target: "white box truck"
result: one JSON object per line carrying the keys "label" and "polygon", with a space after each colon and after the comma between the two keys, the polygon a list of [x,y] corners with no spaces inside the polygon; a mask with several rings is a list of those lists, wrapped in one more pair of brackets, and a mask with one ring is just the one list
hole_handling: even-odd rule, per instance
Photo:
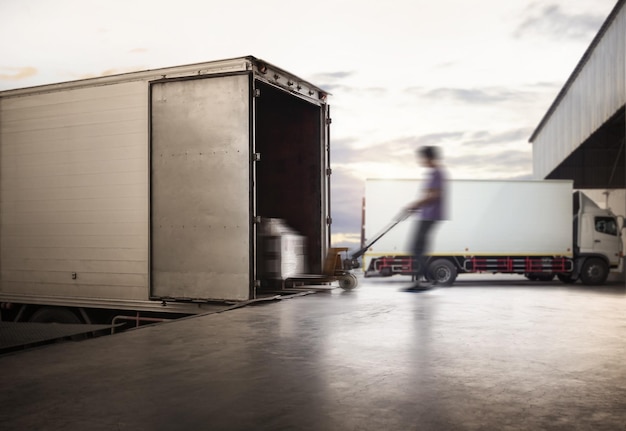
{"label": "white box truck", "polygon": [[[427,263],[428,276],[443,285],[452,285],[458,274],[481,272],[525,274],[530,279],[551,279],[556,275],[562,282],[574,282],[579,279],[586,284],[597,285],[605,282],[610,271],[621,271],[623,259],[621,235],[618,218],[609,210],[600,208],[580,191],[573,192],[571,181],[505,181],[483,180],[451,180],[446,183],[446,220],[439,223],[435,229]],[[419,180],[402,180],[368,179],[365,185],[365,235],[373,235],[388,225],[406,204],[418,196],[423,183]],[[416,270],[409,253],[413,222],[407,221],[397,225],[367,250],[363,255],[365,276],[390,276],[396,274],[412,275]]]}
{"label": "white box truck", "polygon": [[251,56],[0,92],[0,299],[4,317],[21,320],[76,320],[96,320],[103,310],[134,313],[199,313],[212,301],[242,301],[254,299],[260,282],[257,271],[257,228],[262,218],[280,218],[306,239],[306,267],[320,273],[330,240],[329,195],[329,110],[326,92],[312,84],[262,60]]}

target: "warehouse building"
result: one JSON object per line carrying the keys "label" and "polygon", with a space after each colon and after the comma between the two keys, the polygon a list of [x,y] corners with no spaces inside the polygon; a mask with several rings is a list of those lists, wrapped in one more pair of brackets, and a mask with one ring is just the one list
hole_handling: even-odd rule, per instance
{"label": "warehouse building", "polygon": [[626,126],[626,0],[619,0],[530,138],[533,148],[533,171],[535,179],[573,179],[575,189],[582,189],[600,205],[610,208],[618,215],[626,215],[626,150],[625,146]]}

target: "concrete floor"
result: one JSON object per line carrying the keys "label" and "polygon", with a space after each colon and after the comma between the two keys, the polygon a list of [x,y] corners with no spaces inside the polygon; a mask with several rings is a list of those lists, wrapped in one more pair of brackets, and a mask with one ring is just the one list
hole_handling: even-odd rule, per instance
{"label": "concrete floor", "polygon": [[353,293],[337,290],[159,325],[102,338],[53,345],[1,356],[0,430],[522,430],[626,430],[626,293],[622,284],[596,289],[552,283],[538,284],[514,277],[489,277],[481,279],[470,277],[460,278],[456,286],[418,293],[402,292],[407,278],[367,280]]}

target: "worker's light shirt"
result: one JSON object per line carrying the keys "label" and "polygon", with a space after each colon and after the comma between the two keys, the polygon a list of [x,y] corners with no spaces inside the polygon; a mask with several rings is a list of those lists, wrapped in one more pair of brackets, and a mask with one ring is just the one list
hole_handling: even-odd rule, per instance
{"label": "worker's light shirt", "polygon": [[439,198],[422,206],[421,218],[425,220],[443,220],[445,216],[444,205],[444,198],[445,190],[444,185],[445,179],[442,170],[439,168],[433,168],[429,173],[429,177],[426,181],[423,192],[425,196],[428,190],[439,190]]}

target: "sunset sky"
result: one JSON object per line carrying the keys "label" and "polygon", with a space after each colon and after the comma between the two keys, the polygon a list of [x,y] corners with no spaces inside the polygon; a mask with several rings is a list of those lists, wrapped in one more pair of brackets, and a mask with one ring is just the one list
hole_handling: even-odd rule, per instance
{"label": "sunset sky", "polygon": [[528,139],[614,6],[617,0],[437,0],[390,0],[386,2],[366,2],[353,0],[271,1],[232,0],[227,2],[183,0],[168,2],[141,0],[0,0],[0,91],[104,75],[252,55],[279,66],[330,92],[333,183],[333,244],[357,247],[360,239],[360,208],[365,178],[419,178],[422,173],[414,158],[414,148],[426,144],[441,146],[449,176],[456,179],[519,179],[532,177],[531,148]]}

